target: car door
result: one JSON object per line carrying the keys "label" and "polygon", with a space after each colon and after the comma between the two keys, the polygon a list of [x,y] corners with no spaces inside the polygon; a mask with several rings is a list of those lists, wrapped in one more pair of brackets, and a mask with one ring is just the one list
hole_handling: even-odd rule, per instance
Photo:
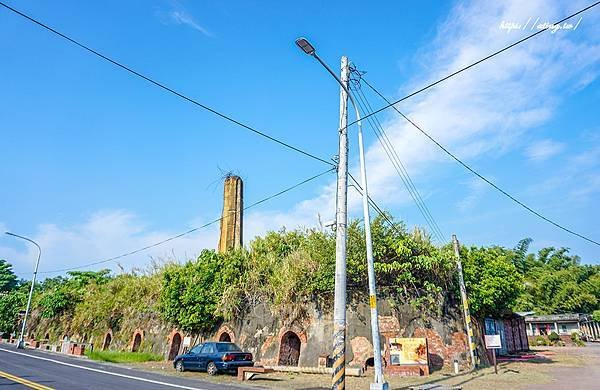
{"label": "car door", "polygon": [[184,364],[184,368],[187,370],[198,370],[199,368],[199,359],[201,351],[203,347],[203,344],[200,344],[191,349],[186,355],[185,354],[183,360]]}
{"label": "car door", "polygon": [[204,344],[204,346],[202,350],[198,356],[199,357],[198,364],[198,368],[201,370],[206,370],[207,365],[208,361],[212,358],[212,356],[216,351],[214,344],[215,343],[206,343],[208,344]]}

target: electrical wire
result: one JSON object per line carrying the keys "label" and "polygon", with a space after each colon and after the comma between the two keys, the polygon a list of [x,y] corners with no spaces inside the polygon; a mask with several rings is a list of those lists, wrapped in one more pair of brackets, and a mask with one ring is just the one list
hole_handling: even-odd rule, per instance
{"label": "electrical wire", "polygon": [[[418,94],[459,74],[467,70],[516,46],[548,30],[551,26],[560,24],[600,4],[600,0],[552,24],[509,45],[480,59],[479,60],[456,71],[413,92],[393,102],[388,101],[387,105],[380,108],[367,114],[361,118],[363,120],[389,108],[392,107],[398,103]],[[353,121],[346,126],[349,127],[358,121]]]}
{"label": "electrical wire", "polygon": [[[40,274],[44,274],[64,272],[79,269],[110,262],[156,247],[168,242],[192,233],[212,225],[221,221],[225,217],[221,217],[198,227],[193,228],[184,232],[147,246],[106,259],[68,268],[39,272]],[[327,170],[302,181],[253,203],[243,208],[243,211],[247,210],[284,194],[292,190],[318,178],[328,173],[336,170],[336,168],[332,168]]]}
{"label": "electrical wire", "polygon": [[[444,234],[424,201],[401,160],[396,150],[376,116],[366,118],[370,125],[371,129],[375,134],[386,154],[418,208],[426,222],[429,226],[433,235],[437,238],[440,243],[444,243]],[[358,79],[352,84],[355,85],[354,89],[357,93],[358,103],[363,111],[370,110],[370,105],[360,86],[360,80],[361,74],[354,69],[353,74],[358,75]]]}
{"label": "electrical wire", "polygon": [[278,144],[284,147],[326,164],[334,166],[333,163],[274,137],[268,134],[242,122],[228,115],[218,111],[180,92],[137,71],[132,68],[117,61],[51,27],[40,21],[0,1],[0,5],[12,12],[43,28],[83,49],[148,82],[217,116]]}
{"label": "electrical wire", "polygon": [[[393,109],[437,146],[444,152],[453,159],[470,172],[508,198],[520,206],[534,215],[562,230],[598,246],[600,246],[600,242],[599,242],[584,235],[576,232],[548,218],[524,203],[485,177],[460,159],[436,140],[421,127],[394,106],[390,105]],[[363,77],[362,77],[361,81],[365,83],[371,89],[386,102],[390,101],[383,95]]]}

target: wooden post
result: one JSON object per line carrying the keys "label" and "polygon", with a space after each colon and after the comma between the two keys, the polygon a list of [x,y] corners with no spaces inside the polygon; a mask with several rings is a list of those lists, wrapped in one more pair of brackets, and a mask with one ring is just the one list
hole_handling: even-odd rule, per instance
{"label": "wooden post", "polygon": [[496,353],[496,349],[492,349],[493,353],[493,359],[495,374],[498,374],[497,365]]}

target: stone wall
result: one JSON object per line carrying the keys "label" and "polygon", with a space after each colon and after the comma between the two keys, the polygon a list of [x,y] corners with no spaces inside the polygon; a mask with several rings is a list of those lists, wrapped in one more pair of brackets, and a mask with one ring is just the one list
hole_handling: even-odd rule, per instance
{"label": "stone wall", "polygon": [[[274,315],[266,304],[260,304],[234,320],[222,324],[209,334],[194,334],[176,329],[160,320],[158,316],[139,315],[127,318],[119,329],[93,329],[85,335],[64,333],[73,341],[92,343],[95,349],[103,349],[131,351],[134,347],[136,335],[140,334],[141,340],[138,350],[151,352],[169,358],[185,350],[184,339],[189,341],[187,348],[207,340],[230,340],[252,354],[258,363],[264,365],[290,364],[305,367],[317,367],[320,361],[325,363],[332,347],[332,308],[311,303],[303,307],[301,317],[288,317],[284,315]],[[434,371],[443,367],[451,367],[456,357],[463,368],[468,366],[468,349],[462,319],[456,309],[447,309],[441,318],[424,317],[409,305],[395,307],[388,301],[380,300],[378,305],[382,347],[384,358],[387,352],[386,339],[400,337],[425,337],[428,341],[430,368]],[[373,349],[371,344],[370,311],[366,301],[356,297],[351,300],[347,314],[348,327],[346,352],[349,366],[367,368],[372,365]],[[32,325],[37,334],[45,332],[46,325],[43,321]],[[53,335],[54,342],[61,342],[62,336]],[[110,344],[106,345],[107,335],[110,335]]]}

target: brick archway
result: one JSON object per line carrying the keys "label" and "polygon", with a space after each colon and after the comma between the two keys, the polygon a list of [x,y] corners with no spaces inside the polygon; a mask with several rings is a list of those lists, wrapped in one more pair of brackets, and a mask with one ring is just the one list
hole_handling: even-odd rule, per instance
{"label": "brick archway", "polygon": [[113,335],[112,330],[108,330],[105,334],[102,345],[102,350],[106,350],[109,348],[113,338]]}
{"label": "brick archway", "polygon": [[300,357],[307,344],[307,337],[305,332],[296,327],[285,327],[280,329],[279,336],[279,348],[278,363],[279,365],[298,366],[300,361]]}
{"label": "brick archway", "polygon": [[133,335],[130,348],[131,352],[138,352],[140,348],[143,341],[144,335],[144,331],[140,329],[136,329],[133,334]]}
{"label": "brick archway", "polygon": [[167,360],[171,361],[175,359],[175,358],[180,352],[183,342],[183,335],[179,331],[175,330],[170,333],[169,339],[169,348],[168,353]]}
{"label": "brick archway", "polygon": [[214,339],[221,342],[235,342],[236,340],[235,334],[232,329],[228,326],[226,325],[222,325],[216,333],[216,337]]}

